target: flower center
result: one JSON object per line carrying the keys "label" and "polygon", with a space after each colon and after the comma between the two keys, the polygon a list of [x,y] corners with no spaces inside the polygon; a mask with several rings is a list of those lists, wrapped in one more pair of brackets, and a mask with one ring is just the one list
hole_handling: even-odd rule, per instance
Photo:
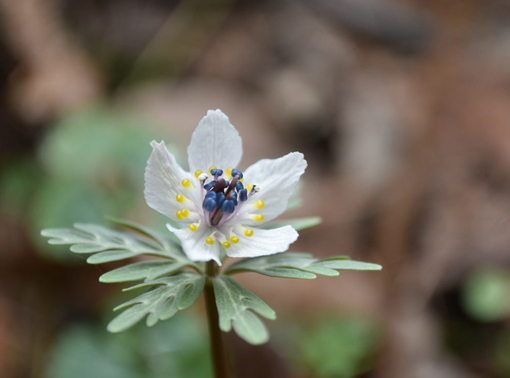
{"label": "flower center", "polygon": [[[258,187],[250,184],[249,188],[245,188],[243,182],[243,173],[235,169],[228,168],[224,178],[224,171],[215,167],[210,167],[210,174],[214,177],[206,185],[207,176],[201,172],[197,171],[198,177],[202,184],[203,188],[206,192],[202,206],[210,225],[213,226],[220,226],[229,219],[241,208],[243,203],[250,197],[258,192]],[[258,201],[262,207],[261,208],[265,207],[262,201]],[[263,216],[259,214],[260,221],[263,221]]]}

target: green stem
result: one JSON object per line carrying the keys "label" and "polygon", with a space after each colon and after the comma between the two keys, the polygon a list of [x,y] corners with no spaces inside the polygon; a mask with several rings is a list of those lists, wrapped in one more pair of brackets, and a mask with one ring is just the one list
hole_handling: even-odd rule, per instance
{"label": "green stem", "polygon": [[216,303],[212,279],[218,274],[218,266],[215,261],[209,261],[206,265],[207,280],[204,291],[206,304],[206,308],[210,334],[210,340],[212,359],[215,378],[228,378],[229,376],[225,351],[221,331],[219,327],[219,318]]}

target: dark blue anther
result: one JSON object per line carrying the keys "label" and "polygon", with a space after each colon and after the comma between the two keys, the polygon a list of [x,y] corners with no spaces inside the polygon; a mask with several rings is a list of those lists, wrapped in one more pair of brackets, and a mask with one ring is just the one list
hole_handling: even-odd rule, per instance
{"label": "dark blue anther", "polygon": [[239,180],[236,184],[236,189],[239,191],[245,188],[244,187],[244,186],[242,182],[240,181]]}
{"label": "dark blue anther", "polygon": [[237,206],[238,203],[237,196],[234,196],[232,199],[233,203],[234,201],[234,206]]}
{"label": "dark blue anther", "polygon": [[216,176],[217,174],[217,169],[211,169],[210,172],[212,176]]}
{"label": "dark blue anther", "polygon": [[227,188],[230,184],[230,182],[229,181],[225,181],[225,185]]}
{"label": "dark blue anther", "polygon": [[246,201],[248,197],[248,193],[247,189],[243,189],[239,191],[239,200],[242,201]]}
{"label": "dark blue anther", "polygon": [[243,173],[239,171],[238,170],[237,175],[240,181],[243,177]]}
{"label": "dark blue anther", "polygon": [[212,181],[208,183],[209,184],[204,185],[204,189],[209,190],[215,186],[216,185],[216,181]]}
{"label": "dark blue anther", "polygon": [[221,207],[225,200],[225,196],[222,192],[218,192],[217,194],[216,192],[216,207]]}
{"label": "dark blue anther", "polygon": [[223,202],[222,209],[223,213],[233,213],[235,208],[235,205],[233,200],[226,200]]}
{"label": "dark blue anther", "polygon": [[216,202],[214,199],[210,198],[206,198],[203,204],[203,206],[207,211],[211,212],[215,210],[216,208]]}
{"label": "dark blue anther", "polygon": [[223,175],[223,170],[221,169],[216,169],[216,173],[215,174],[219,176]]}
{"label": "dark blue anther", "polygon": [[205,197],[206,199],[209,198],[216,199],[216,193],[214,192],[208,192]]}
{"label": "dark blue anther", "polygon": [[232,177],[236,177],[234,176],[238,175],[239,171],[238,170],[234,168],[235,169],[232,169],[231,173]]}

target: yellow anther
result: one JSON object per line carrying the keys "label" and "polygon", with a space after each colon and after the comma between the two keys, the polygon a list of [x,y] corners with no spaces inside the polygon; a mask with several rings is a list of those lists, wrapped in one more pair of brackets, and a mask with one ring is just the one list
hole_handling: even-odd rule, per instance
{"label": "yellow anther", "polygon": [[199,177],[203,172],[204,171],[198,170],[195,172],[195,176],[198,180]]}
{"label": "yellow anther", "polygon": [[230,237],[230,241],[235,244],[239,243],[240,239],[238,236],[233,235]]}
{"label": "yellow anther", "polygon": [[257,214],[253,216],[253,218],[255,221],[260,222],[264,220],[264,216],[261,214]]}
{"label": "yellow anther", "polygon": [[252,229],[247,228],[244,232],[245,236],[249,237],[253,236],[254,233]]}
{"label": "yellow anther", "polygon": [[221,244],[226,248],[227,248],[227,249],[231,247],[231,243],[227,241],[225,241]]}
{"label": "yellow anther", "polygon": [[264,201],[260,200],[258,200],[259,201],[256,201],[255,205],[258,209],[262,209],[266,206],[265,205]]}
{"label": "yellow anther", "polygon": [[176,217],[181,220],[188,217],[190,213],[191,212],[187,209],[183,209],[176,213]]}
{"label": "yellow anther", "polygon": [[182,185],[187,188],[191,188],[192,186],[191,181],[188,179],[183,179],[182,181]]}
{"label": "yellow anther", "polygon": [[253,184],[248,184],[246,187],[248,193],[249,193],[251,192],[253,188]]}
{"label": "yellow anther", "polygon": [[226,173],[227,177],[231,177],[233,175],[231,175],[233,168],[227,168]]}
{"label": "yellow anther", "polygon": [[176,200],[180,203],[184,203],[182,202],[186,201],[186,197],[185,196],[181,194],[177,194],[176,196]]}
{"label": "yellow anther", "polygon": [[188,226],[191,231],[195,232],[198,230],[199,226],[196,224],[191,224]]}
{"label": "yellow anther", "polygon": [[218,168],[215,166],[211,166],[209,169],[209,173],[211,173],[211,170],[216,169]]}
{"label": "yellow anther", "polygon": [[215,239],[211,236],[210,236],[206,238],[206,243],[212,245],[215,243]]}

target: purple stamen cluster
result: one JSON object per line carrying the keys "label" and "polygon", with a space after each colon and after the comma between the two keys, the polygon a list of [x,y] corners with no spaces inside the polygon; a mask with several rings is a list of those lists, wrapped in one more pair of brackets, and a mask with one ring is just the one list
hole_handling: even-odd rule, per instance
{"label": "purple stamen cluster", "polygon": [[214,179],[208,183],[203,185],[203,188],[207,191],[203,203],[203,207],[209,214],[210,225],[215,226],[219,224],[231,214],[234,213],[239,201],[246,201],[248,197],[247,189],[245,189],[243,183],[239,180],[243,178],[243,173],[234,168],[232,171],[232,178],[230,182],[221,177],[223,174],[223,170],[219,169],[213,169],[209,172],[214,176]]}

